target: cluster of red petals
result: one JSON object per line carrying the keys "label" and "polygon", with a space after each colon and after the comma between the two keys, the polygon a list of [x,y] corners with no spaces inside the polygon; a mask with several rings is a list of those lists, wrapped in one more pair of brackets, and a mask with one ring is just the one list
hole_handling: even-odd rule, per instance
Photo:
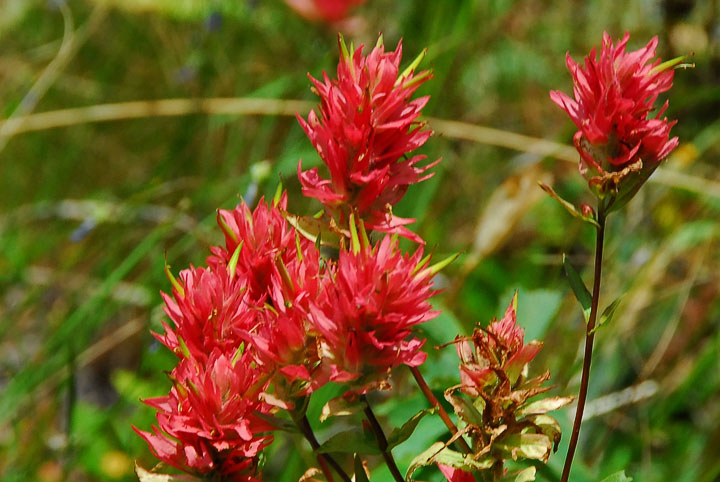
{"label": "cluster of red petals", "polygon": [[384,382],[390,369],[399,365],[418,366],[425,361],[426,354],[420,350],[424,342],[411,336],[411,327],[429,320],[438,315],[432,309],[428,299],[434,294],[430,273],[418,265],[422,256],[421,249],[411,256],[400,252],[397,239],[388,235],[374,247],[366,246],[354,253],[341,251],[336,265],[330,267],[321,293],[316,303],[311,305],[313,325],[320,335],[321,353],[324,363],[328,364],[333,381],[350,382],[355,393],[362,393]]}
{"label": "cluster of red petals", "polygon": [[677,137],[670,139],[670,129],[676,122],[661,117],[667,107],[667,101],[654,116],[654,104],[660,94],[672,88],[673,69],[655,68],[660,65],[660,59],[654,59],[658,40],[656,36],[644,47],[638,50],[627,52],[628,33],[615,45],[608,34],[604,32],[602,46],[598,57],[594,48],[585,59],[584,66],[578,65],[568,54],[566,58],[567,66],[573,77],[574,89],[574,100],[562,92],[554,91],[550,93],[551,99],[567,112],[579,130],[573,139],[585,165],[580,165],[584,175],[588,168],[596,172],[616,171],[640,159],[646,164],[655,165],[665,158],[678,144]]}
{"label": "cluster of red petals", "polygon": [[364,3],[367,0],[285,0],[287,4],[299,14],[305,18],[312,21],[331,23],[338,22],[346,18],[350,9]]}
{"label": "cluster of red petals", "polygon": [[537,342],[524,343],[524,330],[516,323],[516,296],[508,307],[502,320],[493,322],[485,329],[476,329],[471,340],[457,341],[456,348],[461,361],[460,372],[463,391],[469,395],[476,397],[480,395],[484,388],[496,382],[498,372],[502,371],[512,384],[516,381],[523,369],[538,353],[543,345]]}
{"label": "cluster of red petals", "polygon": [[151,433],[135,429],[140,436],[147,441],[155,456],[170,465],[186,472],[200,476],[221,476],[223,480],[250,482],[260,480],[257,468],[259,452],[273,440],[268,433],[272,428],[254,414],[258,412],[267,412],[269,407],[258,398],[267,384],[258,371],[252,367],[252,358],[246,353],[234,359],[216,349],[202,362],[193,358],[183,358],[171,374],[174,384],[168,396],[144,400],[147,404],[158,410],[157,416],[158,424]]}
{"label": "cluster of red petals", "polygon": [[400,74],[401,44],[393,52],[386,52],[381,42],[366,56],[362,56],[362,46],[354,52],[347,52],[341,38],[341,59],[337,71],[337,79],[331,79],[324,72],[322,81],[310,77],[321,100],[320,112],[310,111],[307,121],[297,118],[329,171],[330,179],[321,177],[316,167],[305,171],[298,164],[298,172],[304,195],[318,199],[332,213],[340,214],[342,224],[353,211],[364,221],[368,229],[400,234],[421,243],[420,238],[403,226],[415,220],[399,218],[392,215],[391,209],[404,195],[409,185],[425,180],[432,175],[425,172],[434,164],[417,166],[426,156],[412,155],[406,159],[406,155],[424,144],[431,134],[417,119],[428,100],[428,96],[411,100],[412,95],[422,83],[432,77],[428,71]]}
{"label": "cluster of red petals", "polygon": [[315,246],[308,240],[296,234],[295,230],[289,225],[283,214],[287,207],[287,196],[285,192],[276,203],[267,203],[262,197],[255,210],[251,210],[244,201],[233,210],[218,210],[218,222],[225,234],[225,247],[211,247],[211,255],[206,262],[214,269],[220,266],[227,266],[239,245],[242,244],[235,274],[247,280],[248,298],[252,304],[262,306],[274,285],[274,281],[282,277],[282,266],[294,266],[306,255],[316,250]]}
{"label": "cluster of red petals", "polygon": [[298,262],[282,266],[284,275],[274,277],[268,304],[261,313],[256,324],[247,334],[247,339],[251,342],[259,363],[268,373],[279,372],[284,378],[287,384],[281,384],[281,380],[275,379],[276,394],[285,400],[309,394],[329,381],[327,373],[323,368],[318,350],[318,344],[310,322],[310,303],[317,299],[320,292],[323,272],[321,268],[318,250],[306,250]]}
{"label": "cluster of red petals", "polygon": [[[287,202],[285,195],[271,205],[262,199],[253,211],[244,202],[233,211],[219,211],[218,222],[225,235],[225,246],[212,247],[207,267],[191,268],[180,272],[179,279],[171,278],[173,285],[172,296],[164,294],[165,311],[172,323],[164,323],[164,333],[154,335],[181,359],[171,375],[174,385],[169,396],[145,401],[158,410],[158,425],[152,433],[138,431],[159,458],[180,469],[198,475],[220,474],[228,480],[256,480],[257,453],[272,439],[265,432],[271,429],[259,421],[254,412],[269,412],[272,406],[259,400],[277,400],[267,391],[271,381],[286,396],[304,395],[324,384],[329,377],[321,375],[316,339],[309,332],[309,303],[317,297],[321,284],[321,272],[319,254],[314,244],[297,234],[282,215]],[[289,383],[299,380],[300,384],[291,393],[280,385],[275,373],[281,373]]]}
{"label": "cluster of red petals", "polygon": [[253,323],[253,313],[248,310],[248,302],[246,298],[246,279],[238,276],[231,277],[224,265],[213,269],[192,267],[180,272],[178,281],[172,292],[172,296],[162,293],[165,303],[164,310],[173,323],[173,328],[164,322],[165,334],[153,334],[157,339],[180,357],[192,354],[196,359],[206,361],[208,355],[217,348],[224,352],[231,352],[237,348],[239,335]]}

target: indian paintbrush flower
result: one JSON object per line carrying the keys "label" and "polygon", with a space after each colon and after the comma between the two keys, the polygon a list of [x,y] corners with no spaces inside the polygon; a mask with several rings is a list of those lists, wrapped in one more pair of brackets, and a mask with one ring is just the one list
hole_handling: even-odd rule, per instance
{"label": "indian paintbrush flower", "polygon": [[237,259],[234,264],[238,275],[247,278],[248,302],[262,307],[269,293],[273,288],[273,280],[283,276],[280,267],[294,265],[304,256],[311,256],[316,249],[313,243],[296,233],[295,229],[287,222],[283,214],[287,206],[287,194],[283,193],[270,203],[261,198],[255,210],[251,210],[244,201],[233,210],[218,210],[218,222],[225,235],[225,247],[211,247],[212,254],[207,261],[211,268],[221,265],[228,266],[237,250]]}
{"label": "indian paintbrush flower", "polygon": [[209,477],[216,476],[228,481],[251,482],[259,481],[258,463],[260,451],[272,441],[271,427],[255,414],[268,413],[271,406],[259,399],[260,395],[267,385],[267,381],[253,365],[252,358],[249,354],[238,351],[232,358],[216,349],[211,353],[204,362],[191,357],[182,359],[170,375],[173,385],[168,396],[144,400],[146,404],[158,410],[157,417],[158,424],[150,433],[133,428],[149,445],[154,455],[171,466],[197,476]]}
{"label": "indian paintbrush flower", "polygon": [[601,198],[606,199],[605,209],[617,209],[629,201],[661,162],[678,144],[678,137],[670,138],[670,131],[677,121],[670,121],[663,115],[669,105],[667,101],[655,112],[655,103],[659,95],[671,89],[674,72],[673,68],[683,57],[663,63],[654,57],[658,41],[656,36],[644,47],[635,51],[626,51],[629,33],[616,43],[605,32],[598,57],[594,48],[585,59],[584,65],[579,65],[567,53],[566,62],[573,79],[574,100],[560,91],[551,91],[550,98],[566,112],[579,129],[574,137],[574,143],[581,157],[580,170]]}
{"label": "indian paintbrush flower", "polygon": [[218,266],[214,269],[194,267],[181,271],[177,280],[167,271],[173,285],[172,296],[162,293],[165,304],[164,310],[173,323],[172,327],[164,322],[165,334],[153,334],[157,339],[180,357],[194,357],[200,360],[206,360],[209,353],[218,348],[225,352],[235,351],[240,341],[239,333],[247,329],[253,322],[253,313],[248,310],[248,302],[245,294],[247,282],[245,277],[229,274],[225,266]]}
{"label": "indian paintbrush flower", "polygon": [[408,154],[424,144],[431,134],[418,119],[429,97],[410,99],[418,87],[432,76],[428,70],[416,73],[415,69],[422,58],[422,54],[404,72],[399,71],[403,48],[400,43],[395,51],[385,52],[381,37],[375,48],[365,57],[362,53],[362,46],[355,51],[349,50],[340,36],[341,59],[337,69],[337,79],[332,79],[324,72],[322,81],[310,77],[321,102],[319,113],[311,111],[306,122],[298,115],[298,120],[329,170],[330,180],[321,177],[316,167],[305,171],[298,164],[298,173],[304,195],[320,200],[331,215],[339,216],[339,222],[344,225],[353,213],[365,222],[367,229],[399,234],[421,243],[422,239],[403,226],[415,220],[400,218],[392,214],[392,208],[404,195],[409,185],[419,182],[433,176],[425,172],[436,163],[418,166],[425,156]]}
{"label": "indian paintbrush flower", "polygon": [[315,330],[320,334],[321,356],[330,369],[332,381],[349,382],[354,392],[362,394],[374,387],[386,385],[389,370],[399,365],[418,366],[426,360],[426,354],[420,350],[425,341],[411,335],[413,327],[437,316],[428,299],[436,292],[432,288],[433,270],[425,267],[427,259],[423,260],[420,248],[413,256],[401,253],[396,237],[387,235],[374,248],[363,242],[361,247],[354,244],[352,252],[341,250],[337,263],[327,269],[322,292],[316,303],[311,303],[311,314]]}

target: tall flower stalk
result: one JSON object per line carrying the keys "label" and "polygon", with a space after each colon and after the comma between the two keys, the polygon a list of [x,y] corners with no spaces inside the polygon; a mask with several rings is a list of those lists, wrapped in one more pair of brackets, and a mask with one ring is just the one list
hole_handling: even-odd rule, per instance
{"label": "tall flower stalk", "polygon": [[[586,205],[580,211],[562,199],[563,205],[573,214],[591,223],[596,229],[596,239],[593,286],[591,295],[576,275],[570,282],[584,308],[588,298],[590,302],[585,338],[585,346],[581,382],[571,437],[562,475],[562,482],[568,482],[578,441],[589,384],[593,346],[598,317],[604,241],[607,216],[627,203],[660,164],[678,144],[678,137],[670,138],[670,130],[677,123],[662,116],[668,107],[668,100],[654,113],[655,103],[659,95],[671,89],[674,72],[673,68],[682,62],[683,56],[663,63],[654,56],[658,41],[656,36],[644,47],[635,51],[626,51],[629,33],[616,43],[604,32],[599,56],[594,48],[581,66],[567,54],[567,66],[572,75],[574,99],[559,91],[550,92],[550,98],[565,111],[578,128],[573,140],[580,155],[580,170],[597,199],[596,212]],[[611,316],[615,302],[607,308],[607,317]],[[560,198],[549,187],[543,186],[553,197]]]}

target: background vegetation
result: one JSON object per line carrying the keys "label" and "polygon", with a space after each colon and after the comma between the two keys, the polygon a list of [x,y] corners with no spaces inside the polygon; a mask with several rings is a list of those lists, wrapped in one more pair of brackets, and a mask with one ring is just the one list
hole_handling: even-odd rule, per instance
{"label": "background vegetation", "polygon": [[[432,97],[425,114],[466,124],[430,123],[439,133],[423,149],[430,159],[444,158],[433,179],[412,188],[397,212],[418,218],[415,227],[441,255],[458,250],[465,254],[437,281],[446,288],[438,302],[445,313],[426,327],[430,348],[502,313],[514,290],[520,289],[519,322],[526,327],[526,338],[546,340],[534,370],[551,369],[558,394],[577,393],[584,322],[560,269],[562,252],[582,271],[591,263],[592,230],[574,220],[535,186],[540,178],[571,200],[591,202],[569,149],[513,137],[511,133],[568,143],[575,127],[548,98],[548,89],[572,89],[563,59],[567,50],[578,60],[600,41],[604,28],[616,39],[628,29],[634,49],[658,34],[663,59],[694,51],[696,69],[677,72],[668,115],[678,120],[679,149],[629,206],[610,220],[602,305],[625,294],[614,321],[599,332],[586,422],[575,471],[578,481],[595,480],[624,468],[639,481],[712,481],[720,479],[720,246],[718,242],[720,126],[720,26],[717,2],[635,0],[630,2],[497,0],[402,1],[368,0],[347,37],[372,46],[381,30],[390,48],[402,37],[407,62],[425,47],[436,77],[421,90]],[[295,210],[306,214],[318,208],[301,197],[295,175],[298,158],[308,165],[320,162],[292,115],[238,115],[236,104],[188,104],[195,114],[158,117],[147,104],[108,108],[104,114],[125,119],[91,123],[98,110],[70,111],[3,125],[0,129],[0,468],[3,480],[133,480],[133,459],[150,468],[154,463],[146,444],[130,430],[131,424],[148,429],[155,415],[137,399],[165,394],[170,384],[161,371],[171,369],[174,357],[150,338],[162,321],[160,290],[170,290],[162,269],[166,258],[176,270],[204,262],[208,246],[222,238],[215,224],[215,209],[233,207],[241,194],[250,202],[285,180]],[[305,74],[333,71],[337,61],[336,30],[302,20],[280,1],[224,0],[6,0],[0,3],[0,105],[3,117],[118,102],[226,97],[315,101]],[[280,436],[267,456],[266,481],[296,481],[313,459],[302,439]],[[401,397],[378,396],[379,410],[388,425],[401,423],[424,405],[401,369],[394,379]],[[424,371],[437,391],[456,382],[457,364],[452,348],[433,352]],[[394,451],[401,466],[445,432],[441,423],[427,417],[412,438]],[[568,411],[559,411],[565,440],[538,480],[558,480],[571,424]],[[261,100],[250,106],[255,113],[277,111],[274,102]],[[319,394],[311,409],[316,415],[330,389]],[[327,438],[333,429],[317,423],[319,438]],[[383,469],[374,471],[372,481],[390,480]],[[418,472],[421,479],[439,480],[438,472]],[[279,106],[288,114],[303,106]]]}

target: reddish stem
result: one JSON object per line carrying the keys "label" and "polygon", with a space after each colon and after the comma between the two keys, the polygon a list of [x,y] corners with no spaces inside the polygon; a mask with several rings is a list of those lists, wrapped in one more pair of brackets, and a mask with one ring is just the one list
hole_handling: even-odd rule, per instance
{"label": "reddish stem", "polygon": [[598,222],[599,226],[597,230],[593,288],[590,313],[587,325],[582,375],[577,407],[571,437],[562,475],[561,482],[568,482],[575,451],[577,446],[587,396],[594,338],[594,332],[598,311],[604,238],[606,216],[601,207],[598,211]]}
{"label": "reddish stem", "polygon": [[[458,430],[446,411],[442,406],[429,387],[421,373],[417,367],[409,367],[419,387],[432,406],[436,408],[440,417],[453,436],[457,434]],[[462,437],[458,437],[456,441],[457,445],[466,453],[472,453],[472,449]]]}

